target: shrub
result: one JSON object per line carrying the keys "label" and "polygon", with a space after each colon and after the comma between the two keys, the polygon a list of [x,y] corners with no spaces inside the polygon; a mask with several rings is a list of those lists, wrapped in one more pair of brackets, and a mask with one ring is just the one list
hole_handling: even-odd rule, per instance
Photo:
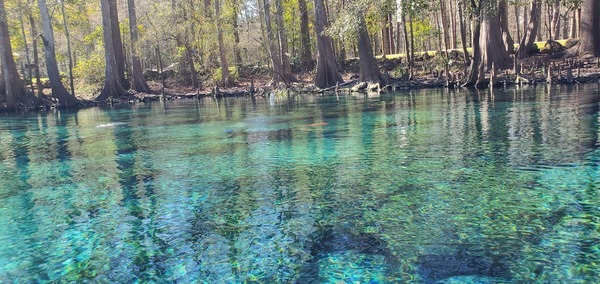
{"label": "shrub", "polygon": [[94,84],[98,84],[103,82],[105,74],[105,59],[103,53],[95,52],[89,57],[84,59],[80,59],[77,64],[73,69],[74,77],[83,82],[83,83]]}

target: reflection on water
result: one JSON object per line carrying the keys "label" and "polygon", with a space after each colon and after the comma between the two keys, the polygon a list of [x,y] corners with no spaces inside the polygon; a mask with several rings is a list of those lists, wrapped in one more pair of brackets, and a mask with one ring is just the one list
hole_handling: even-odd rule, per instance
{"label": "reflection on water", "polygon": [[408,92],[378,97],[346,96],[292,96],[284,98],[181,101],[125,107],[19,115],[1,114],[0,132],[0,282],[177,282],[238,283],[391,282],[489,283],[508,282],[585,282],[600,278],[599,110],[597,86],[497,90],[474,93],[437,90]]}

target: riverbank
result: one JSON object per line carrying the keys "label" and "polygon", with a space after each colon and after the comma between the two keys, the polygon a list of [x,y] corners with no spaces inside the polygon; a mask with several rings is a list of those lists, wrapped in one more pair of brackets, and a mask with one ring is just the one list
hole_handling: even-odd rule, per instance
{"label": "riverbank", "polygon": [[[378,58],[379,69],[391,80],[386,84],[369,84],[359,81],[358,59],[347,59],[341,67],[344,83],[329,88],[321,89],[314,86],[314,73],[296,73],[296,82],[273,84],[267,68],[245,66],[239,69],[239,76],[230,87],[218,87],[210,80],[206,80],[201,88],[195,88],[185,83],[186,79],[175,72],[169,72],[165,81],[151,71],[147,77],[152,93],[139,93],[131,91],[125,96],[104,101],[95,101],[96,93],[78,94],[82,107],[113,104],[117,104],[204,97],[243,97],[247,96],[264,97],[271,94],[294,93],[309,93],[318,94],[332,92],[390,92],[401,90],[435,88],[462,88],[459,80],[465,76],[466,68],[462,55],[450,53],[447,67],[444,62],[445,55],[438,51],[437,53],[424,53],[414,61],[412,80],[409,76],[405,60],[402,56],[391,56]],[[567,85],[596,82],[600,82],[600,58],[564,58],[554,59],[551,54],[541,53],[517,62],[518,70],[508,70],[495,74],[489,72],[479,85],[470,87],[483,88],[516,85],[559,84]],[[40,111],[60,107],[51,97],[40,98]],[[97,86],[89,89],[99,89]]]}
{"label": "riverbank", "polygon": [[[421,61],[416,66],[422,70],[416,73],[413,79],[407,79],[405,75],[399,74],[404,63],[401,58],[392,59],[384,58],[378,60],[381,70],[390,77],[390,82],[386,84],[370,84],[358,82],[358,66],[354,64],[352,59],[347,61],[343,75],[344,83],[329,88],[321,89],[314,86],[313,74],[298,74],[297,81],[287,85],[281,83],[274,86],[267,75],[239,78],[232,87],[217,87],[209,85],[197,90],[187,85],[169,84],[164,88],[160,82],[154,81],[149,81],[150,86],[155,92],[151,94],[139,93],[133,93],[131,97],[111,101],[108,103],[127,103],[187,98],[212,97],[235,97],[254,96],[263,97],[271,94],[292,93],[311,93],[316,94],[342,92],[348,93],[375,92],[385,93],[401,90],[439,88],[463,88],[457,78],[462,78],[460,71],[462,62],[456,62],[449,68],[452,72],[448,81],[444,76],[443,70],[435,69],[431,66],[430,61],[437,60],[433,57]],[[512,70],[508,70],[495,75],[487,74],[483,83],[477,86],[471,86],[477,88],[489,88],[491,80],[493,87],[500,87],[518,85],[536,85],[540,84],[567,85],[600,82],[600,58],[574,59],[553,59],[545,55],[531,57],[519,62],[520,71],[518,75]]]}

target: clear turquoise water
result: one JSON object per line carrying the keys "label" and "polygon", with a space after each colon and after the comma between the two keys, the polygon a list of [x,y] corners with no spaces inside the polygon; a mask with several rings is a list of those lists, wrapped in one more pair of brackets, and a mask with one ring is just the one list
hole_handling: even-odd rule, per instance
{"label": "clear turquoise water", "polygon": [[0,114],[0,283],[70,282],[143,283],[391,283],[406,282],[429,283],[586,283],[600,280],[600,205],[599,94],[596,85],[568,88],[482,91],[477,93],[430,90],[374,96],[296,96],[259,99],[190,100],[112,108],[16,115]]}

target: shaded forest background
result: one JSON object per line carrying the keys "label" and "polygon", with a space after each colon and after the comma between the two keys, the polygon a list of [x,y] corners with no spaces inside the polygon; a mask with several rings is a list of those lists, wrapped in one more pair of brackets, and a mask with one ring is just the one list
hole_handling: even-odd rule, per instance
{"label": "shaded forest background", "polygon": [[[487,84],[494,73],[509,69],[517,75],[522,61],[535,54],[543,53],[550,58],[595,57],[600,56],[600,0],[433,0],[247,0],[155,0],[0,0],[0,48],[2,67],[0,79],[0,101],[3,109],[22,109],[50,103],[59,106],[76,106],[81,99],[109,100],[138,93],[159,92],[170,86],[182,86],[197,92],[203,88],[228,87],[255,80],[272,85],[311,81],[319,88],[328,88],[349,79],[344,73],[355,73],[356,81],[387,84],[394,78],[409,80],[433,71],[448,82],[463,86]],[[375,55],[396,61],[392,68],[383,69]],[[428,69],[416,67],[416,62],[428,59]]]}

